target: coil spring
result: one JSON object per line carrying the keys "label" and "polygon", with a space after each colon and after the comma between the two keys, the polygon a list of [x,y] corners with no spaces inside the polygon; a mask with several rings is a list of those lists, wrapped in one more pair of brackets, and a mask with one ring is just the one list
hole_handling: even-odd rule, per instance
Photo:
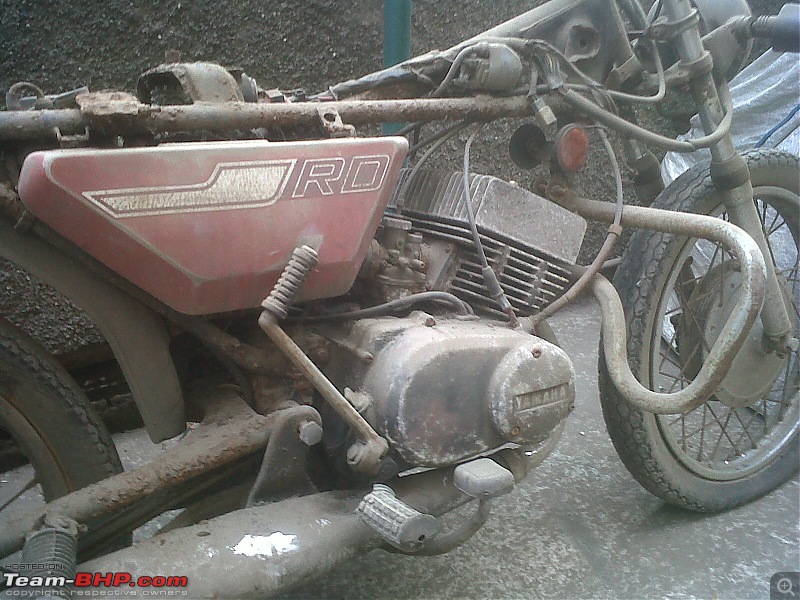
{"label": "coil spring", "polygon": [[[31,577],[63,577],[68,580],[75,576],[76,568],[77,540],[77,525],[74,521],[61,517],[49,517],[43,527],[37,531],[28,535],[23,548],[21,562],[25,564],[41,565],[41,567],[25,574]],[[70,588],[51,587],[47,588],[28,589],[34,598],[44,596],[70,598],[71,594]]]}
{"label": "coil spring", "polygon": [[295,249],[289,262],[269,296],[262,302],[262,307],[278,319],[286,318],[288,310],[301,286],[312,270],[318,263],[318,255],[316,250],[305,245]]}

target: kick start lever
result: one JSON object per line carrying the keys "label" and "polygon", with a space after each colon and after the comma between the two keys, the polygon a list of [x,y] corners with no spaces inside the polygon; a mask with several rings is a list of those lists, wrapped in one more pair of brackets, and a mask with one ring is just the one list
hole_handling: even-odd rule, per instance
{"label": "kick start lever", "polygon": [[270,338],[294,365],[306,376],[315,388],[354,431],[358,439],[347,452],[347,461],[349,466],[358,472],[368,476],[373,476],[378,472],[382,459],[388,451],[388,442],[380,436],[286,332],[279,325],[278,320],[286,317],[288,309],[302,284],[318,262],[317,250],[305,245],[295,249],[287,266],[269,296],[262,304],[264,310],[258,321],[259,325]]}

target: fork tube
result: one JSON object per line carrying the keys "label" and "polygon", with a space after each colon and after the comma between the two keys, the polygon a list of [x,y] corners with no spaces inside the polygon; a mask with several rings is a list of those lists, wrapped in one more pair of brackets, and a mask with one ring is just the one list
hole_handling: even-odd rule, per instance
{"label": "fork tube", "polygon": [[[729,133],[710,148],[712,156],[711,175],[732,223],[742,228],[754,239],[764,256],[767,268],[766,297],[761,316],[767,347],[781,353],[786,350],[791,330],[791,325],[783,292],[777,276],[769,247],[753,198],[753,189],[746,163],[735,147],[732,137]],[[696,18],[695,22],[683,30],[674,40],[683,64],[702,71],[691,80],[692,93],[699,108],[698,112],[704,132],[711,133],[725,115],[711,71],[711,57],[703,46]],[[671,22],[676,23],[690,20],[695,12],[687,0],[664,0],[664,8]],[[705,73],[700,69],[706,65]]]}

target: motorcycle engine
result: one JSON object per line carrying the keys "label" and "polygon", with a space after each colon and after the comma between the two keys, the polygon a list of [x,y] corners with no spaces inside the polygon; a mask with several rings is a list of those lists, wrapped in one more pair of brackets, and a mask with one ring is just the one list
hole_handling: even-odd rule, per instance
{"label": "motorcycle engine", "polygon": [[[541,338],[508,327],[484,285],[462,198],[462,174],[433,171],[419,172],[412,182],[405,171],[361,275],[361,290],[376,301],[387,301],[425,290],[448,291],[469,303],[481,316],[435,316],[417,311],[405,318],[379,317],[324,328],[320,333],[334,344],[325,372],[381,435],[387,437],[398,467],[442,467],[493,451],[508,444],[536,445],[550,437],[568,415],[574,403],[574,374],[571,361],[560,348]],[[576,259],[587,226],[584,220],[532,193],[493,177],[476,175],[471,178],[471,199],[486,255],[517,314],[526,315],[538,311],[560,296],[570,282],[568,268]],[[330,413],[323,415],[326,447],[340,462],[349,443],[347,428]]]}

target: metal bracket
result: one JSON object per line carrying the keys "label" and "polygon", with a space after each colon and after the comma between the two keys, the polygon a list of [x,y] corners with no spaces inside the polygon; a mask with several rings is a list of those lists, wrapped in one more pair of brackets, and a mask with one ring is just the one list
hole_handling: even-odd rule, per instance
{"label": "metal bracket", "polygon": [[54,127],[54,133],[61,149],[73,148],[78,148],[87,146],[89,141],[90,136],[88,127],[84,127],[84,133],[72,135],[63,135],[58,127]]}
{"label": "metal bracket", "polygon": [[288,498],[318,491],[309,478],[307,472],[306,464],[310,443],[317,440],[306,435],[308,429],[315,426],[321,434],[321,417],[315,409],[309,406],[295,408],[278,417],[268,441],[261,467],[255,482],[248,496],[246,506],[249,507],[260,503],[280,501]]}
{"label": "metal bracket", "polygon": [[[6,110],[11,111],[16,111],[29,110],[35,107],[37,102],[46,102],[44,92],[36,85],[30,82],[21,81],[12,85],[5,94]],[[26,97],[33,101],[26,103],[22,101],[27,98],[23,95],[26,91],[35,95]],[[44,107],[50,108],[48,105]]]}
{"label": "metal bracket", "polygon": [[344,124],[337,110],[321,106],[317,110],[319,118],[319,123],[322,130],[330,139],[349,138],[355,137],[355,127],[352,125]]}
{"label": "metal bracket", "polygon": [[661,18],[648,28],[648,36],[658,41],[669,41],[691,28],[697,25],[700,21],[700,12],[694,7],[686,16],[673,22]]}
{"label": "metal bracket", "polygon": [[612,69],[605,83],[611,87],[622,87],[629,83],[634,77],[641,76],[644,69],[638,57],[634,54],[626,61],[620,65]]}

